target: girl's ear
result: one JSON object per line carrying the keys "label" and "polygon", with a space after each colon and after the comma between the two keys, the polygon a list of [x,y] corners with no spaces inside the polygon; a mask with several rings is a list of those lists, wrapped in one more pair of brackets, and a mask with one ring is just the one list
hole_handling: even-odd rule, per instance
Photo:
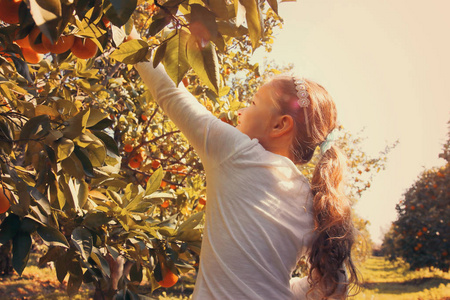
{"label": "girl's ear", "polygon": [[276,138],[276,137],[280,137],[291,132],[293,132],[292,131],[294,127],[294,122],[293,118],[289,115],[283,115],[281,116],[280,116],[276,119],[271,131],[270,136]]}

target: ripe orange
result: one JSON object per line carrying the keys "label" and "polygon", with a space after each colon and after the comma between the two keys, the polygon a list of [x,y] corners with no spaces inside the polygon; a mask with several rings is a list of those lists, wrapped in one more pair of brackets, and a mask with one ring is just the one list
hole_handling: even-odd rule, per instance
{"label": "ripe orange", "polygon": [[182,80],[184,86],[187,87],[189,85],[189,81],[187,77],[184,77]]}
{"label": "ripe orange", "polygon": [[166,208],[169,207],[169,203],[170,205],[169,200],[165,200],[161,205],[162,208]]}
{"label": "ripe orange", "polygon": [[45,47],[52,53],[56,54],[60,54],[65,52],[67,51],[73,46],[75,38],[73,35],[61,36],[59,38],[54,44],[44,35],[42,35],[42,42]]}
{"label": "ripe orange", "polygon": [[30,44],[28,34],[27,36],[21,39],[15,40],[14,42],[18,44],[20,47],[25,48],[31,48],[31,45]]}
{"label": "ripe orange", "polygon": [[0,214],[4,213],[9,209],[10,205],[8,198],[11,198],[11,194],[9,190],[5,190],[4,191],[3,186],[0,185]]}
{"label": "ripe orange", "polygon": [[98,47],[91,39],[87,38],[83,38],[75,37],[75,40],[73,45],[71,48],[72,53],[77,57],[83,59],[88,59],[94,57],[98,50]]}
{"label": "ripe orange", "polygon": [[141,118],[144,122],[148,120],[148,118],[144,113],[143,115],[142,113]]}
{"label": "ripe orange", "polygon": [[199,198],[199,204],[204,205],[206,204],[206,199],[202,197],[203,198]]}
{"label": "ripe orange", "polygon": [[160,185],[161,188],[163,188],[167,186],[167,182],[163,181],[162,181]]}
{"label": "ripe orange", "polygon": [[107,28],[111,27],[111,23],[106,17],[102,17],[101,21],[102,21],[106,28]]}
{"label": "ripe orange", "polygon": [[35,26],[28,36],[29,38],[30,47],[35,51],[38,53],[45,54],[49,52],[49,50],[43,45],[42,40],[44,35],[41,32],[39,28],[40,27]]}
{"label": "ripe orange", "polygon": [[153,160],[151,164],[152,168],[155,169],[156,169],[160,166],[160,162],[157,160]]}
{"label": "ripe orange", "polygon": [[131,158],[129,162],[129,166],[132,168],[139,168],[141,164],[141,163],[137,157],[135,156]]}
{"label": "ripe orange", "polygon": [[163,279],[157,283],[162,287],[166,287],[167,288],[171,287],[176,284],[178,280],[178,276],[175,274],[169,269],[164,267],[164,265],[162,265],[162,271]]}
{"label": "ripe orange", "polygon": [[419,236],[419,237],[423,235],[423,233],[424,232],[421,231],[417,232],[417,236]]}
{"label": "ripe orange", "polygon": [[423,232],[427,232],[428,228],[427,230],[427,227],[423,227],[422,230]]}
{"label": "ripe orange", "polygon": [[0,0],[0,20],[10,24],[14,24],[19,23],[19,7],[22,1],[23,0]]}
{"label": "ripe orange", "polygon": [[35,64],[39,63],[42,59],[43,58],[43,54],[38,53],[32,49],[30,48],[22,48],[22,53],[24,57],[25,61],[29,62],[30,63]]}
{"label": "ripe orange", "polygon": [[133,146],[130,144],[125,144],[124,149],[124,151],[129,153],[130,152],[133,150]]}
{"label": "ripe orange", "polygon": [[413,204],[410,208],[411,210],[415,210],[415,206]]}

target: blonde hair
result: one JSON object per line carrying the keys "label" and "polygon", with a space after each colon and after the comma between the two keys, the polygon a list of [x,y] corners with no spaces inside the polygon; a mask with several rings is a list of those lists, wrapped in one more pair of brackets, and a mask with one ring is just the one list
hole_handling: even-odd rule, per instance
{"label": "blonde hair", "polygon": [[[345,156],[338,147],[333,145],[321,157],[314,170],[311,182],[311,187],[314,198],[313,203],[313,208],[316,236],[310,251],[308,261],[310,265],[308,280],[311,286],[310,292],[319,293],[323,299],[331,297],[345,298],[350,285],[358,285],[357,271],[351,257],[351,251],[355,238],[356,231],[351,217],[351,205],[343,190],[343,175],[346,168],[346,160]],[[292,76],[277,76],[270,81],[272,98],[282,114],[290,115],[294,121],[295,132],[291,147],[291,151],[295,163],[300,164],[307,163],[313,157],[316,147],[322,143],[330,132],[337,127],[337,113],[335,104],[328,92],[320,85],[312,81],[304,79],[311,103],[307,108],[308,120],[306,123],[303,108],[298,105],[295,84]],[[339,282],[340,272],[345,265],[349,273],[349,277],[346,283]],[[309,126],[310,135],[306,127]]]}

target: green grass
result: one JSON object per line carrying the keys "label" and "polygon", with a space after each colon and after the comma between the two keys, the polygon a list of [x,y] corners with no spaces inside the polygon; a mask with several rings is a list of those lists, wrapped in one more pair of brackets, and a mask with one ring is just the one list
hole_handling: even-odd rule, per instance
{"label": "green grass", "polygon": [[349,298],[353,300],[367,299],[394,300],[412,299],[421,300],[435,300],[450,299],[450,274],[437,270],[421,269],[417,271],[410,271],[406,263],[400,262],[392,263],[381,257],[371,257],[358,267],[363,277],[362,288],[360,293],[357,296]]}
{"label": "green grass", "polygon": [[[361,291],[358,295],[349,299],[354,300],[368,299],[393,300],[450,300],[450,274],[437,270],[422,269],[417,271],[410,271],[406,263],[400,262],[392,263],[381,257],[371,257],[359,266],[363,279]],[[48,268],[40,268],[36,266],[37,255],[33,254],[29,265],[25,270],[22,276],[0,277],[0,299],[69,300],[65,291],[66,283],[61,284],[56,278],[55,271]],[[190,298],[184,296],[180,286],[175,289],[161,290],[155,291],[153,298],[160,300],[186,300]],[[80,293],[71,299],[91,299],[92,287],[83,283]],[[191,278],[183,277],[183,287],[192,290],[193,286]],[[147,292],[152,289],[144,284],[142,288]]]}

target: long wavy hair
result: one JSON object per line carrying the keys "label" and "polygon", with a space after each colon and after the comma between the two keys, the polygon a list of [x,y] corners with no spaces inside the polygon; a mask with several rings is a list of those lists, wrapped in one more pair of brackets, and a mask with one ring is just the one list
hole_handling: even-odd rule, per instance
{"label": "long wavy hair", "polygon": [[[321,300],[330,297],[344,299],[352,287],[357,287],[359,282],[357,270],[352,260],[351,250],[355,240],[356,230],[352,221],[351,204],[344,192],[344,173],[347,166],[346,157],[337,146],[332,145],[321,157],[314,170],[311,182],[311,187],[314,198],[313,203],[313,210],[316,234],[310,251],[308,260],[310,267],[308,279],[310,286],[309,293],[320,296]],[[289,115],[293,118],[295,134],[292,142],[291,151],[295,163],[304,164],[311,160],[317,147],[324,141],[329,133],[337,127],[337,113],[335,104],[328,92],[321,85],[309,80],[304,79],[311,103],[306,109],[309,121],[305,121],[304,108],[298,106],[295,83],[291,76],[277,76],[270,81],[273,100],[283,114]],[[309,126],[310,135],[306,127]],[[343,281],[343,276],[348,278]]]}

